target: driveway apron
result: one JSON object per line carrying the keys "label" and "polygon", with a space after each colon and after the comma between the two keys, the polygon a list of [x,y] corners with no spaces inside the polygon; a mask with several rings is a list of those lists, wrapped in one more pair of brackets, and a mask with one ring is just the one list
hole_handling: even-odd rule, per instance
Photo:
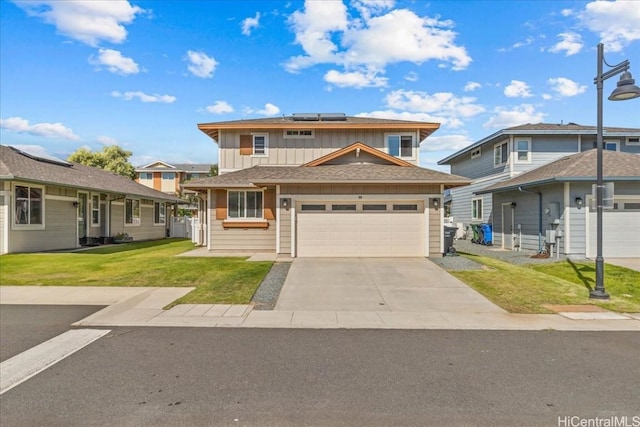
{"label": "driveway apron", "polygon": [[296,258],[291,267],[275,308],[277,310],[373,311],[421,312],[505,313],[503,310],[426,258]]}

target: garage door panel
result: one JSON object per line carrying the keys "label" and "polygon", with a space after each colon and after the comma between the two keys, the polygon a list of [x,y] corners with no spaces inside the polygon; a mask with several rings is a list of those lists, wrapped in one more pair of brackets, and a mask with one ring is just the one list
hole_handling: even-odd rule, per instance
{"label": "garage door panel", "polygon": [[395,256],[424,256],[424,215],[419,213],[299,213],[297,217],[297,227],[298,257],[355,257],[378,256],[382,257]]}
{"label": "garage door panel", "polygon": [[[603,257],[618,258],[640,257],[640,212],[636,211],[603,211]],[[597,254],[597,229],[597,220],[595,212],[589,212],[589,249],[588,256],[594,258]]]}

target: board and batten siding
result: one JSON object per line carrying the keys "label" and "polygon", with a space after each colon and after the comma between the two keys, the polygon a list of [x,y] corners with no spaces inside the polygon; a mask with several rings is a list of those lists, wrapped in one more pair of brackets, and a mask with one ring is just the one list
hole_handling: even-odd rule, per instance
{"label": "board and batten siding", "polygon": [[[359,141],[376,149],[386,152],[384,133],[401,133],[410,132],[415,134],[414,154],[413,159],[405,159],[416,165],[418,164],[419,136],[415,129],[400,129],[389,132],[382,130],[356,129],[314,129],[314,138],[283,138],[283,129],[277,130],[267,130],[258,128],[242,130],[221,130],[218,142],[220,150],[219,157],[220,170],[234,170],[243,169],[259,165],[270,165],[274,166],[287,165],[301,165],[338,150]],[[268,133],[268,146],[266,155],[240,155],[240,135],[247,135],[253,133]]]}

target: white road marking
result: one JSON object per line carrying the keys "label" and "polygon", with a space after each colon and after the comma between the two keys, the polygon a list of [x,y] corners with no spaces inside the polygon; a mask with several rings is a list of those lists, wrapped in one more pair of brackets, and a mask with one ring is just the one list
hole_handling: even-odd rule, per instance
{"label": "white road marking", "polygon": [[74,329],[66,332],[0,363],[0,395],[27,380],[93,342],[110,332],[112,330],[92,329]]}

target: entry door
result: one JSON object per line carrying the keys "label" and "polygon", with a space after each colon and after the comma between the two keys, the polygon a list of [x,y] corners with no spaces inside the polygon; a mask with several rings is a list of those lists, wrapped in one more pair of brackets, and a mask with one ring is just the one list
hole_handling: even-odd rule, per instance
{"label": "entry door", "polygon": [[78,233],[78,237],[82,243],[87,236],[87,193],[78,193],[78,206],[77,215]]}
{"label": "entry door", "polygon": [[514,226],[513,209],[511,208],[511,204],[502,204],[502,236],[503,234],[502,247],[504,249],[513,250],[514,246],[514,234],[513,236]]}

